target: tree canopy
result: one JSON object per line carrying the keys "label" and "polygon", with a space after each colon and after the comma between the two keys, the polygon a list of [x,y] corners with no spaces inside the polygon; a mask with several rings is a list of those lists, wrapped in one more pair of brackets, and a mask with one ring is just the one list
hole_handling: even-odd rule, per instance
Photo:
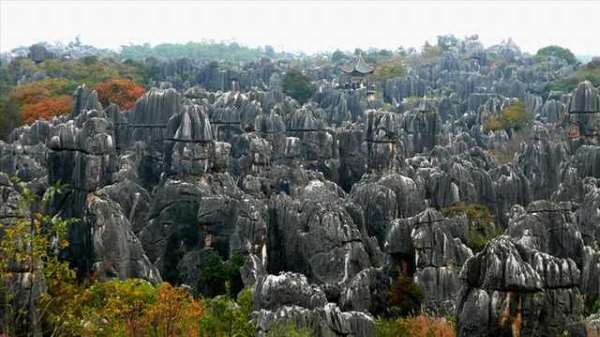
{"label": "tree canopy", "polygon": [[69,96],[71,89],[69,81],[62,79],[46,79],[17,87],[10,96],[10,101],[21,111],[20,118],[25,123],[30,123],[38,119],[48,119],[71,111],[71,97]]}
{"label": "tree canopy", "polygon": [[569,49],[554,45],[552,45],[539,49],[536,54],[536,59],[539,61],[545,61],[550,57],[554,57],[565,60],[569,64],[574,64],[578,62],[575,56]]}
{"label": "tree canopy", "polygon": [[283,79],[283,92],[295,99],[302,104],[307,102],[311,98],[314,93],[315,89],[309,77],[305,75],[300,71],[295,69],[290,69],[286,74]]}
{"label": "tree canopy", "polygon": [[516,131],[523,129],[529,124],[531,117],[526,111],[525,106],[522,102],[516,101],[504,108],[499,115],[491,115],[484,123],[484,129],[491,131],[513,128]]}
{"label": "tree canopy", "polygon": [[406,75],[406,67],[404,59],[400,56],[396,56],[381,63],[377,65],[374,72],[373,77],[378,80],[385,80],[400,77]]}

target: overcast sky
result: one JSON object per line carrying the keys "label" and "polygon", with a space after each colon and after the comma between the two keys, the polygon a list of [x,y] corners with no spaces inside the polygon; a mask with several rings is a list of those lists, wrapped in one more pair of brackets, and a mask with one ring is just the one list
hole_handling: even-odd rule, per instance
{"label": "overcast sky", "polygon": [[477,34],[487,47],[510,37],[525,51],[534,52],[545,45],[556,44],[569,48],[575,53],[581,55],[589,54],[600,55],[600,1],[498,1],[413,1],[393,2],[323,1],[315,2],[303,1],[282,3],[273,1],[218,2],[166,1],[22,1],[0,0],[0,51],[7,51],[15,47],[42,41],[72,41],[78,34],[84,43],[106,48],[115,49],[124,44],[200,41],[204,39],[233,40],[249,46],[272,45],[277,50],[314,52],[339,48],[346,50],[371,47],[392,49],[398,47],[421,47],[425,41],[435,42],[437,34],[453,34],[459,37]]}

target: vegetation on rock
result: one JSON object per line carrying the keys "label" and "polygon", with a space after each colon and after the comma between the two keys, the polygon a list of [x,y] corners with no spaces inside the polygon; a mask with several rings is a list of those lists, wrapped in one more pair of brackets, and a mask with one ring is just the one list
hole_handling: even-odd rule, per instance
{"label": "vegetation on rock", "polygon": [[483,123],[484,130],[491,131],[495,131],[505,129],[512,129],[516,131],[524,129],[531,122],[531,116],[526,112],[525,106],[522,102],[516,101],[504,108],[499,115],[492,115]]}
{"label": "vegetation on rock", "polygon": [[63,78],[49,78],[23,85],[17,87],[11,95],[11,99],[15,100],[20,106],[37,103],[47,98],[55,96],[69,95],[73,92],[69,86],[69,81]]}
{"label": "vegetation on rock", "polygon": [[469,221],[469,227],[467,241],[465,244],[475,252],[475,253],[481,251],[489,241],[501,234],[501,232],[495,225],[495,219],[490,209],[484,205],[476,204],[466,204],[462,202],[443,209],[442,212],[446,217],[452,217],[466,215]]}

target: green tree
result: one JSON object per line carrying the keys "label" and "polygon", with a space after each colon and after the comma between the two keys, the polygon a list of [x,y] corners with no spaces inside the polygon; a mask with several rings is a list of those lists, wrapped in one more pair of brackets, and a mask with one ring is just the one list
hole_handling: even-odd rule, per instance
{"label": "green tree", "polygon": [[538,62],[546,61],[551,57],[555,57],[561,59],[565,61],[569,64],[574,64],[578,62],[575,56],[569,49],[554,45],[550,45],[552,46],[547,46],[538,50],[535,57]]}
{"label": "green tree", "polygon": [[228,261],[223,261],[222,257],[214,249],[206,249],[204,253],[202,264],[200,268],[200,275],[197,286],[198,291],[205,296],[212,297],[225,294],[233,296],[242,289],[243,286],[241,281],[240,268],[243,264],[244,260],[240,254],[234,254]]}
{"label": "green tree", "polygon": [[306,103],[312,96],[314,94],[315,88],[311,81],[309,77],[305,75],[300,71],[296,69],[291,69],[284,76],[282,85],[284,93],[295,99],[302,104]]}
{"label": "green tree", "polygon": [[331,62],[337,64],[343,63],[347,61],[349,59],[347,55],[343,52],[340,50],[338,49],[334,51],[331,56]]}
{"label": "green tree", "polygon": [[405,62],[403,58],[399,56],[395,56],[377,65],[373,75],[374,79],[379,80],[386,80],[390,79],[404,76],[406,73],[406,67]]}
{"label": "green tree", "polygon": [[254,325],[252,324],[250,316],[253,310],[252,301],[252,293],[250,289],[246,289],[240,293],[237,302],[226,296],[218,296],[205,301],[207,311],[205,316],[201,319],[200,324],[201,330],[206,337],[254,337],[256,333]]}
{"label": "green tree", "polygon": [[524,129],[531,121],[531,117],[526,111],[524,103],[518,101],[512,103],[506,107],[502,111],[502,117],[506,123],[507,126],[517,131]]}

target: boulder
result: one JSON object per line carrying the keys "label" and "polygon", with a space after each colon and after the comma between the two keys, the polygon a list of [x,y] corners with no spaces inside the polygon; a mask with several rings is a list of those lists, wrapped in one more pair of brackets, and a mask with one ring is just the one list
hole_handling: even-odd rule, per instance
{"label": "boulder", "polygon": [[120,279],[139,278],[155,283],[162,282],[161,277],[158,271],[145,254],[140,241],[133,232],[129,220],[125,217],[119,204],[109,199],[105,199],[95,194],[88,194],[86,201],[86,210],[83,220],[89,224],[93,243],[93,255],[95,260],[93,273],[99,277],[104,278],[116,277]]}
{"label": "boulder", "polygon": [[458,336],[480,336],[497,335],[520,336],[557,336],[565,330],[576,335],[582,326],[578,321],[583,309],[583,304],[579,290],[580,272],[573,260],[554,257],[514,242],[506,236],[502,236],[489,243],[484,250],[466,261],[461,273],[462,288],[457,308],[457,320]]}

